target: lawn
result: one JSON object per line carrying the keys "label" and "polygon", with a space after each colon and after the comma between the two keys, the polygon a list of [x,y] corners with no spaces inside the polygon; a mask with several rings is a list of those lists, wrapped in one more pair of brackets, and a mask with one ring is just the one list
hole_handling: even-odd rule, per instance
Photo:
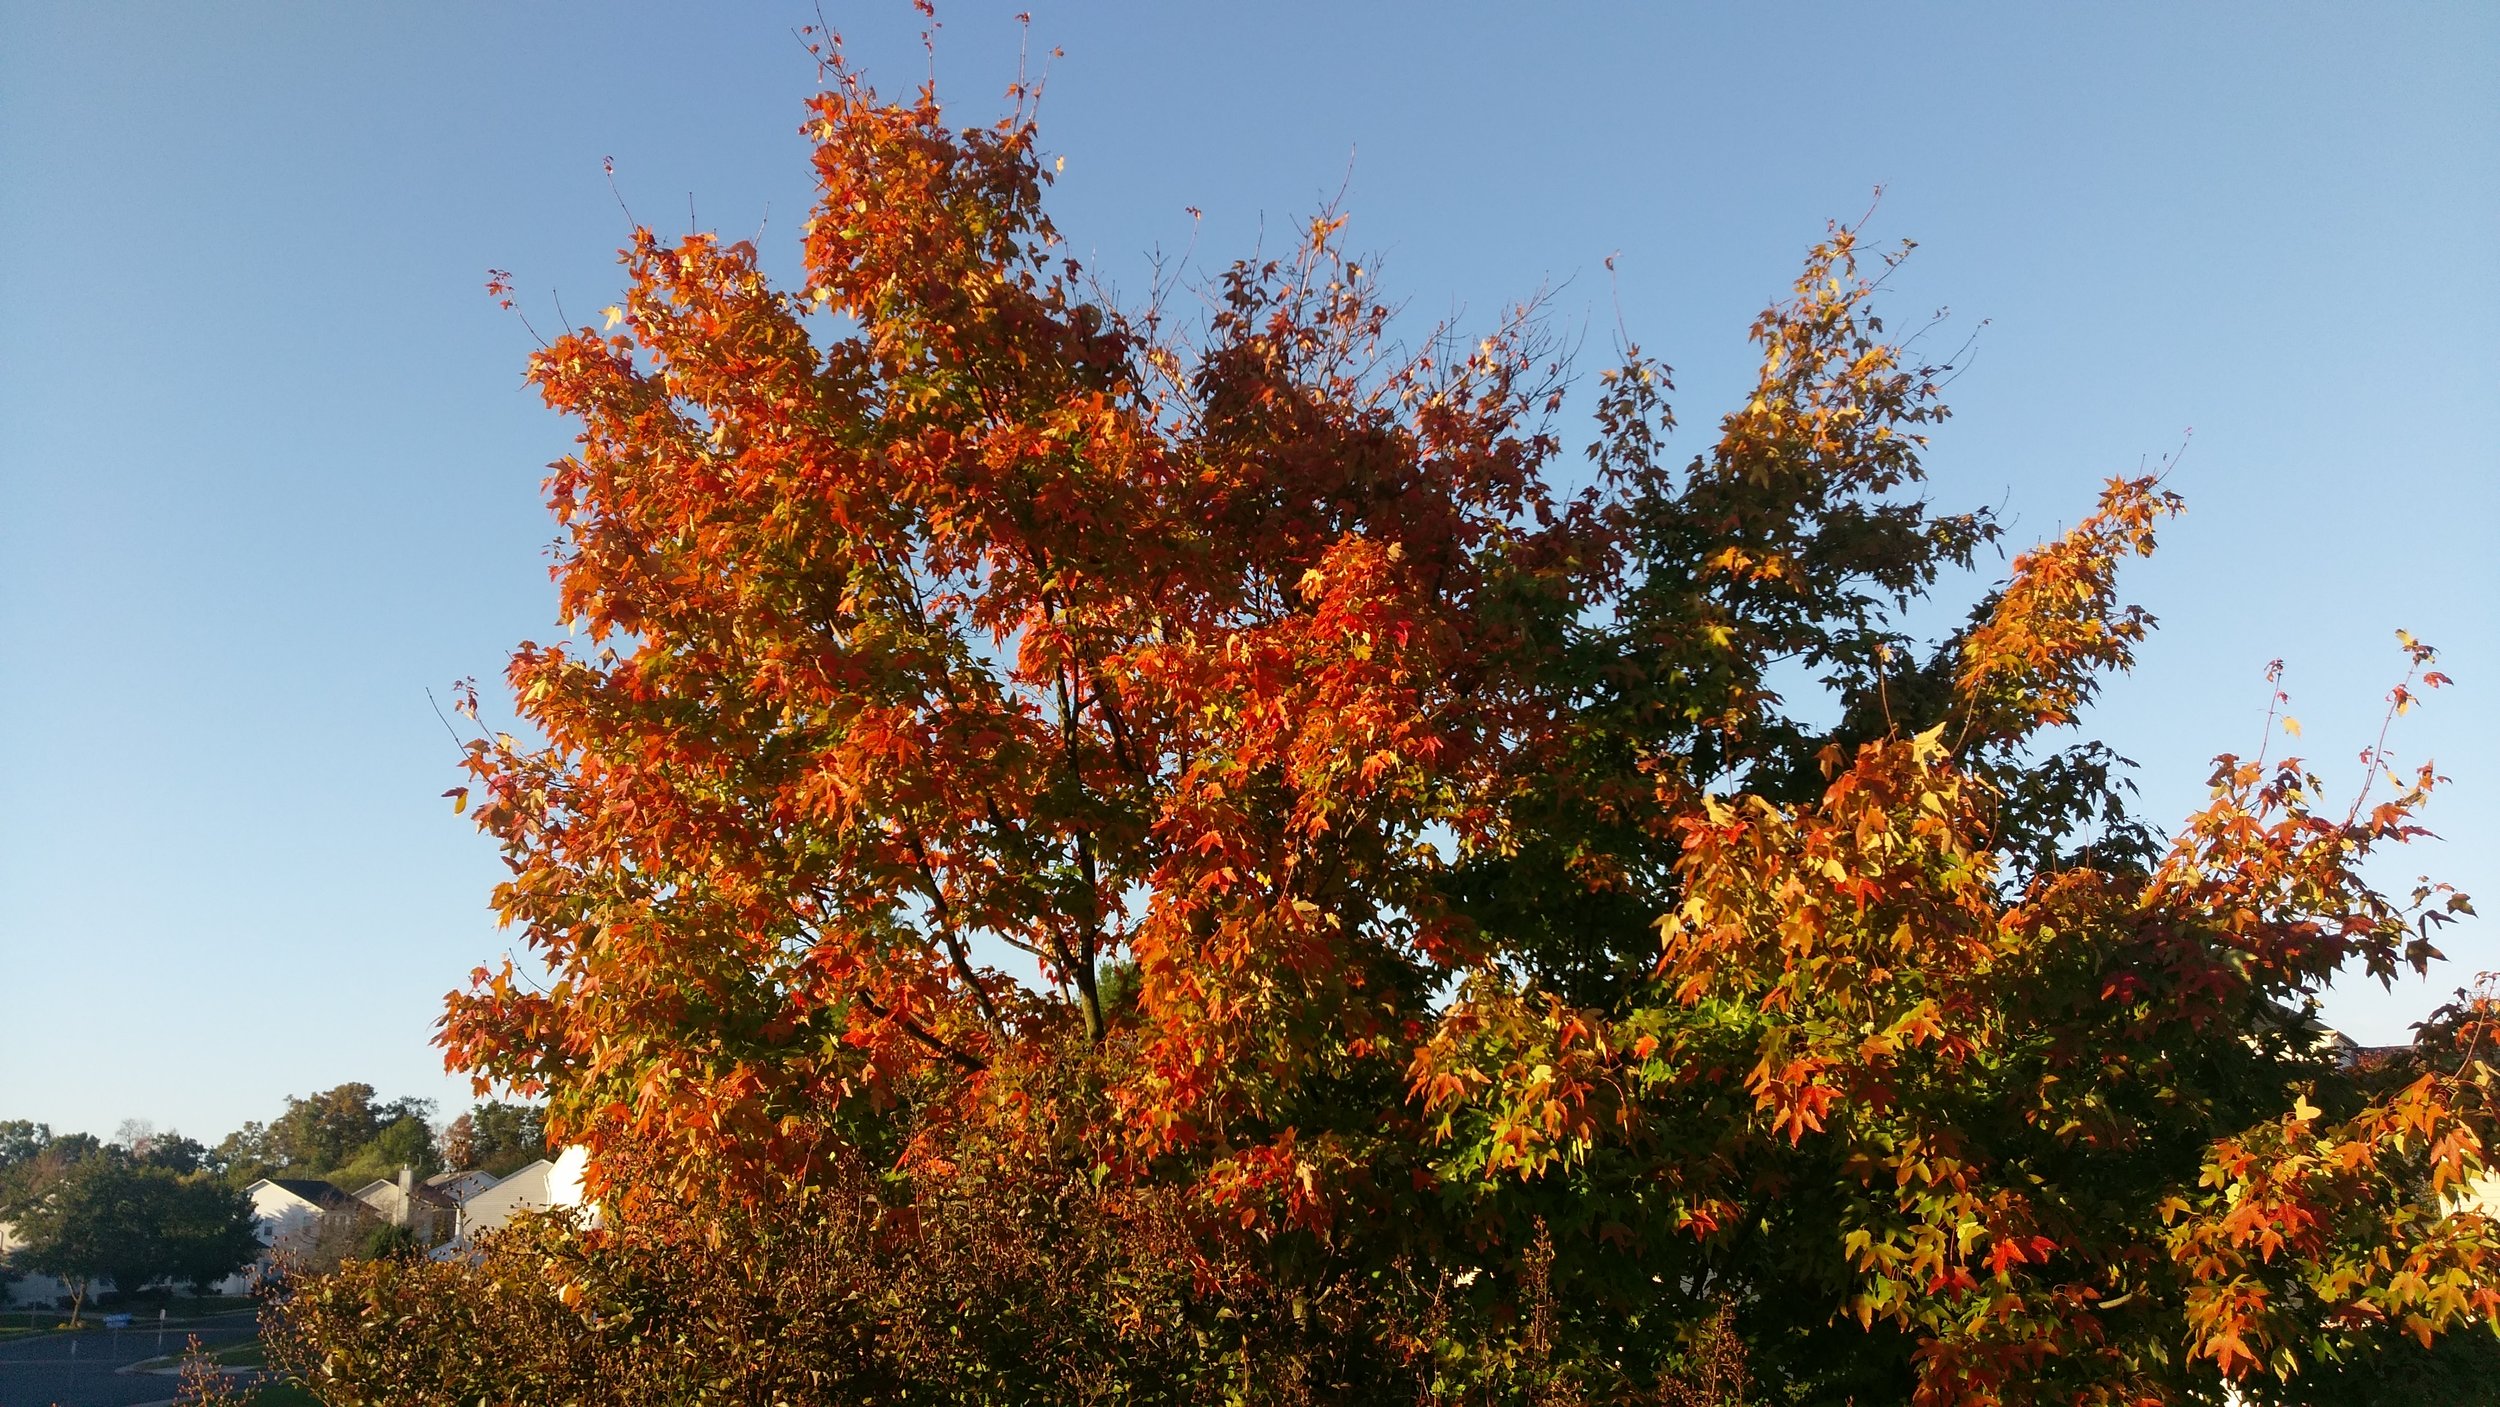
{"label": "lawn", "polygon": [[11,1309],[0,1313],[0,1339],[31,1334],[53,1332],[67,1318],[64,1312],[46,1308],[42,1309]]}
{"label": "lawn", "polygon": [[[208,1355],[210,1361],[221,1367],[262,1367],[267,1363],[262,1345],[255,1339],[229,1345],[211,1351]],[[143,1360],[133,1366],[134,1370],[149,1371],[179,1366],[188,1357],[187,1352]]]}
{"label": "lawn", "polygon": [[[133,1330],[180,1327],[208,1318],[252,1310],[258,1302],[248,1296],[182,1296],[167,1299],[105,1304],[88,1303],[80,1312],[80,1329],[99,1329],[104,1315],[126,1313],[133,1317]],[[0,1338],[26,1334],[52,1332],[67,1328],[68,1311],[55,1307],[0,1310]]]}
{"label": "lawn", "polygon": [[142,1300],[129,1304],[118,1304],[99,1310],[91,1307],[87,1313],[130,1312],[140,1324],[153,1325],[159,1308],[166,1311],[169,1325],[254,1308],[257,1302],[251,1296],[198,1296],[180,1295],[161,1301]]}
{"label": "lawn", "polygon": [[[106,1315],[130,1314],[133,1329],[176,1328],[208,1319],[254,1311],[259,1302],[251,1296],[182,1296],[170,1298],[101,1303],[91,1301],[80,1310],[80,1328],[99,1327]],[[0,1311],[0,1326],[53,1331],[67,1327],[68,1311],[57,1306]]]}

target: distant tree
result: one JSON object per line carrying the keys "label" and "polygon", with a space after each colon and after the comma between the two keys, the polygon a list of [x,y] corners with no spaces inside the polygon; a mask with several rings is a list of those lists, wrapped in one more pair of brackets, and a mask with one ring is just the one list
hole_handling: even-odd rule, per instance
{"label": "distant tree", "polygon": [[32,1166],[54,1140],[49,1125],[27,1120],[0,1120],[0,1215],[5,1215],[13,1206],[22,1184],[28,1180]]}
{"label": "distant tree", "polygon": [[178,1174],[189,1174],[201,1170],[210,1151],[201,1143],[172,1130],[160,1130],[149,1120],[133,1118],[122,1122],[111,1144],[124,1151],[133,1162],[167,1169]]}
{"label": "distant tree", "polygon": [[439,1140],[440,1150],[448,1167],[458,1169],[476,1166],[475,1120],[472,1114],[462,1113],[445,1125]]}
{"label": "distant tree", "polygon": [[342,1166],[331,1170],[329,1175],[343,1186],[352,1187],[376,1178],[394,1178],[404,1167],[424,1178],[441,1169],[443,1160],[429,1122],[412,1114],[400,1117],[384,1127]]}
{"label": "distant tree", "polygon": [[207,1153],[207,1164],[214,1172],[231,1186],[242,1187],[274,1170],[268,1160],[267,1127],[258,1121],[246,1121],[239,1129],[230,1133]]}
{"label": "distant tree", "polygon": [[440,1166],[431,1131],[432,1102],[412,1097],[378,1102],[371,1084],[349,1082],[303,1097],[290,1096],[284,1113],[268,1124],[248,1122],[220,1143],[209,1159],[234,1186],[268,1175],[320,1176],[389,1175],[405,1164],[430,1172]]}
{"label": "distant tree", "polygon": [[380,1132],[385,1120],[374,1099],[373,1086],[352,1081],[301,1099],[290,1097],[285,1113],[269,1127],[268,1142],[274,1161],[284,1167],[329,1170],[344,1165]]}
{"label": "distant tree", "polygon": [[53,1140],[49,1125],[27,1120],[0,1120],[0,1173],[39,1154]]}
{"label": "distant tree", "polygon": [[47,1125],[15,1121],[0,1136],[0,1148],[6,1151],[0,1158],[0,1218],[21,1213],[78,1164],[105,1151],[105,1146],[91,1135],[82,1133],[54,1135]]}
{"label": "distant tree", "polygon": [[166,1132],[155,1137],[138,1160],[148,1166],[157,1167],[185,1176],[201,1172],[206,1168],[209,1150],[198,1141],[174,1132]]}
{"label": "distant tree", "polygon": [[62,1278],[72,1288],[72,1323],[99,1280],[107,1280],[125,1296],[173,1276],[202,1287],[248,1264],[258,1251],[249,1205],[238,1194],[205,1177],[184,1178],[167,1169],[134,1162],[116,1150],[100,1150],[75,1163],[17,1215],[17,1233],[25,1243],[14,1259],[25,1269]]}
{"label": "distant tree", "polygon": [[422,1115],[406,1114],[395,1120],[379,1133],[371,1146],[374,1152],[395,1166],[413,1167],[420,1176],[428,1176],[441,1169],[441,1158],[430,1121]]}
{"label": "distant tree", "polygon": [[128,1169],[100,1155],[79,1162],[66,1176],[51,1181],[40,1198],[20,1207],[15,1230],[22,1243],[12,1256],[13,1268],[60,1277],[72,1294],[70,1323],[75,1326],[95,1278],[127,1274],[144,1259],[127,1231],[133,1219],[125,1199]]}
{"label": "distant tree", "polygon": [[[165,1212],[160,1228],[166,1244],[170,1275],[204,1294],[217,1281],[252,1263],[262,1251],[249,1199],[210,1176],[202,1173],[178,1177],[159,1201]],[[151,1175],[163,1169],[151,1166]]]}
{"label": "distant tree", "polygon": [[455,1118],[443,1133],[441,1152],[446,1165],[456,1169],[477,1168],[501,1178],[546,1154],[547,1145],[542,1111],[538,1106],[488,1101]]}

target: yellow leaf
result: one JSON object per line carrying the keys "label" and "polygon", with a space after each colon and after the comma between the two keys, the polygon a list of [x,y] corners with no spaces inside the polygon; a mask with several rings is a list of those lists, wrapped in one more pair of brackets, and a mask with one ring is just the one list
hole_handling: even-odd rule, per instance
{"label": "yellow leaf", "polygon": [[603,309],[606,327],[612,329],[619,325],[623,319],[624,312],[620,305],[611,305]]}
{"label": "yellow leaf", "polygon": [[2286,733],[2295,737],[2301,736],[2302,731],[2301,726],[2296,718],[2286,715],[2281,722]]}

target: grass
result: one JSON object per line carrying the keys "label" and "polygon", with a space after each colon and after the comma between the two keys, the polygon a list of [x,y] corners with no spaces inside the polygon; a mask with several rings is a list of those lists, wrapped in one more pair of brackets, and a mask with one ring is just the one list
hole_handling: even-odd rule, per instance
{"label": "grass", "polygon": [[[247,1340],[210,1351],[207,1355],[211,1362],[221,1367],[264,1367],[266,1362],[263,1346],[256,1340]],[[186,1352],[144,1360],[131,1366],[138,1371],[149,1371],[180,1366],[188,1356]]]}
{"label": "grass", "polygon": [[64,1311],[48,1308],[12,1309],[0,1314],[0,1339],[55,1331],[67,1319]]}
{"label": "grass", "polygon": [[265,1353],[261,1344],[256,1339],[215,1350],[209,1355],[212,1361],[221,1366],[243,1366],[260,1367],[266,1365]]}
{"label": "grass", "polygon": [[[158,1301],[145,1300],[105,1305],[90,1303],[81,1310],[79,1331],[100,1330],[103,1316],[114,1313],[130,1313],[134,1320],[128,1332],[149,1331],[159,1327],[158,1310],[167,1312],[162,1325],[171,1330],[209,1318],[254,1309],[257,1302],[248,1296],[218,1296],[196,1297],[185,1295]],[[0,1341],[23,1336],[68,1330],[68,1311],[53,1307],[0,1310]]]}
{"label": "grass", "polygon": [[322,1407],[318,1400],[300,1385],[290,1381],[273,1381],[257,1389],[250,1399],[251,1407]]}
{"label": "grass", "polygon": [[257,1302],[250,1296],[201,1296],[179,1295],[160,1301],[143,1300],[129,1304],[118,1304],[99,1309],[90,1308],[89,1313],[130,1312],[139,1324],[153,1325],[158,1308],[166,1310],[169,1324],[254,1308]]}

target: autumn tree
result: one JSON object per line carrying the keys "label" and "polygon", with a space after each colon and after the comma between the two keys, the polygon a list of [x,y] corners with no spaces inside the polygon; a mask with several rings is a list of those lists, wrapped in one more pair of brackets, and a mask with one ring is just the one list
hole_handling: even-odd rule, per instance
{"label": "autumn tree", "polygon": [[480,1169],[501,1178],[549,1153],[539,1108],[531,1105],[489,1100],[456,1117],[445,1127],[440,1143],[441,1160],[451,1169]]}
{"label": "autumn tree", "polygon": [[[1584,465],[1560,441],[1566,375],[1527,308],[1480,336],[1394,339],[1388,301],[1328,213],[1289,250],[1215,273],[1202,326],[1099,297],[1052,227],[1027,98],[993,126],[949,127],[932,90],[889,103],[835,57],[808,119],[819,186],[798,287],[774,287],[750,244],[632,232],[622,301],[531,357],[530,378],[582,434],[548,479],[560,613],[582,639],[521,647],[506,676],[523,726],[476,741],[462,793],[511,868],[493,898],[549,977],[482,968],[444,1022],[455,1064],[545,1099],[549,1135],[590,1144],[620,1239],[641,1207],[733,1226],[748,1205],[803,1205],[845,1168],[879,1188],[875,1254],[923,1246],[961,1198],[1045,1193],[1036,1246],[1101,1213],[1112,1251],[1064,1312],[1109,1324],[1087,1381],[1118,1381],[1144,1322],[1115,1290],[1176,1252],[1143,1228],[1185,1225],[1206,1272],[1183,1299],[1223,1306],[1188,1372],[1143,1395],[1618,1399],[1662,1391],[1730,1333],[1775,1401],[2187,1402],[2411,1351],[2500,1311],[2494,1226],[2455,1195],[2485,1170],[2488,1009],[2466,1002],[2393,1074],[2339,1063],[2315,1010],[2330,981],[2424,969],[2461,895],[2380,893],[2363,866],[2417,832],[2428,767],[2342,808],[2297,760],[2221,758],[2210,806],[2164,837],[2128,811],[2124,763],[2075,730],[2153,623],[2115,585],[2178,503],[2156,479],[2116,479],[2074,530],[2021,554],[1960,631],[1922,642],[1909,613],[1999,536],[1987,513],[1934,511],[1918,494],[1942,376],[1886,336],[1858,232],[1836,228],[1754,330],[1759,376],[1695,454],[1670,455],[1669,371],[1633,346],[1602,376]],[[2415,645],[2399,708],[2442,680]],[[827,1332],[880,1333],[869,1305]]]}

